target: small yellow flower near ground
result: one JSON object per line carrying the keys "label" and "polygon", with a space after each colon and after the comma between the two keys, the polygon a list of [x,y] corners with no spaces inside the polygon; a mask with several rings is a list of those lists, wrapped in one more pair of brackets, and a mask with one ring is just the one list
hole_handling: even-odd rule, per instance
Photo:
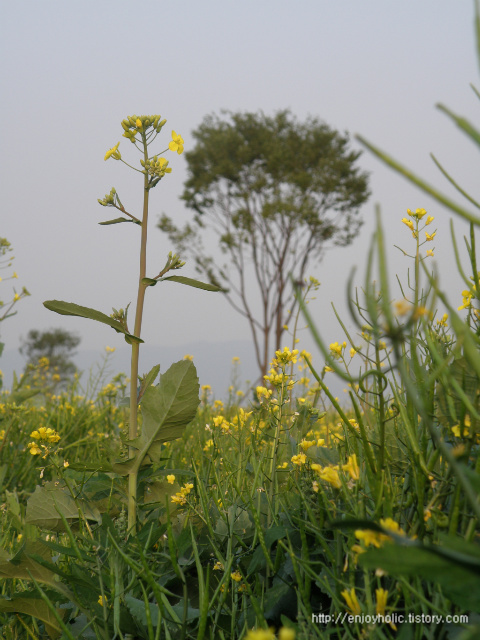
{"label": "small yellow flower near ground", "polygon": [[237,569],[235,572],[231,573],[231,579],[235,581],[235,582],[239,582],[242,580],[242,576],[240,572]]}
{"label": "small yellow flower near ground", "polygon": [[214,570],[224,570],[224,564],[219,561],[217,561],[214,566],[213,569]]}
{"label": "small yellow flower near ground", "polygon": [[304,451],[309,451],[307,450],[313,446],[316,446],[316,441],[309,441],[304,439],[300,442],[300,446],[303,450]]}
{"label": "small yellow flower near ground", "polygon": [[347,464],[343,465],[342,468],[344,471],[348,471],[350,477],[354,480],[358,480],[360,477],[360,472],[357,460],[356,454],[352,454],[354,455],[349,456]]}
{"label": "small yellow flower near ground", "polygon": [[175,481],[175,476],[174,474],[171,474],[167,475],[167,481],[168,483],[173,485]]}
{"label": "small yellow flower near ground", "polygon": [[248,631],[247,635],[244,638],[244,640],[275,640],[275,634],[273,629],[253,629]]}
{"label": "small yellow flower near ground", "polygon": [[107,605],[107,600],[106,596],[104,596],[100,595],[98,599],[98,604],[103,607]]}
{"label": "small yellow flower near ground", "polygon": [[[376,598],[376,614],[378,615],[385,616],[385,611],[388,598],[388,592],[382,588],[380,588],[375,590]],[[393,630],[397,630],[396,626],[391,620],[389,624]]]}
{"label": "small yellow flower near ground", "polygon": [[312,484],[312,488],[315,493],[318,493],[319,489],[319,485],[317,481],[313,481]]}
{"label": "small yellow flower near ground", "polygon": [[179,155],[183,152],[184,148],[184,142],[183,138],[174,131],[172,129],[172,141],[170,141],[169,145],[169,149],[174,152],[175,152],[176,150]]}
{"label": "small yellow flower near ground", "polygon": [[319,474],[321,479],[326,481],[334,487],[338,489],[342,486],[340,478],[337,470],[336,470],[331,467],[325,467],[321,473]]}
{"label": "small yellow flower near ground", "polygon": [[345,590],[341,592],[342,597],[344,598],[347,604],[348,609],[350,610],[353,615],[360,615],[361,609],[357,598],[355,593],[355,589],[353,588],[349,590]]}
{"label": "small yellow flower near ground", "polygon": [[395,313],[396,315],[401,316],[405,315],[410,312],[411,308],[411,303],[406,300],[407,299],[404,299],[397,301],[394,303]]}
{"label": "small yellow flower near ground", "polygon": [[304,453],[300,453],[300,454],[295,455],[291,458],[291,462],[295,465],[300,466],[306,463],[307,458],[305,454]]}
{"label": "small yellow flower near ground", "polygon": [[286,627],[282,627],[279,632],[278,639],[281,640],[295,640],[296,636],[296,631],[292,628]]}

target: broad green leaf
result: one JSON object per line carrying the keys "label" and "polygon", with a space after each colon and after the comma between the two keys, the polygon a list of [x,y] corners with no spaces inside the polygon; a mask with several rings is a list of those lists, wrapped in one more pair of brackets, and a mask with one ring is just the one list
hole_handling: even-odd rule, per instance
{"label": "broad green leaf", "polygon": [[101,515],[97,508],[90,505],[84,500],[78,497],[76,501],[71,497],[66,488],[59,486],[57,488],[53,482],[49,482],[43,487],[37,486],[35,492],[27,501],[26,518],[26,523],[35,525],[49,530],[60,531],[64,532],[65,528],[59,512],[63,515],[70,526],[78,523],[80,517],[79,512],[79,508],[81,509],[84,517],[88,520],[101,523]]}
{"label": "broad green leaf", "polygon": [[131,334],[127,333],[125,329],[120,322],[97,310],[72,303],[63,301],[50,300],[43,303],[46,308],[62,315],[68,315],[90,319],[91,319],[109,326],[119,333],[123,333],[127,342],[143,342],[143,340]]}
{"label": "broad green leaf", "polygon": [[106,221],[100,222],[97,224],[102,225],[109,225],[121,223],[126,222],[135,222],[132,220],[127,218],[119,217],[118,218]]}
{"label": "broad green leaf", "polygon": [[174,364],[160,377],[160,381],[155,387],[151,386],[146,388],[141,405],[143,420],[141,434],[133,440],[127,443],[139,452],[132,458],[124,463],[113,464],[116,473],[126,474],[138,470],[147,456],[150,461],[159,461],[161,454],[161,445],[166,442],[180,437],[186,426],[194,419],[199,402],[199,383],[195,366],[190,360],[183,360]]}
{"label": "broad green leaf", "polygon": [[187,277],[179,276],[170,276],[168,277],[160,278],[159,281],[171,281],[197,288],[209,291],[213,291],[215,292],[222,291],[221,287],[212,284],[206,283],[193,279]]}
{"label": "broad green leaf", "polygon": [[68,588],[58,580],[55,573],[38,563],[33,556],[41,557],[47,562],[51,562],[52,558],[49,549],[39,541],[27,541],[13,557],[8,554],[6,550],[0,549],[0,578],[14,578],[29,581],[33,578],[38,582],[49,586],[71,599],[72,597]]}
{"label": "broad green leaf", "polygon": [[478,549],[475,545],[476,554],[469,554],[469,545],[462,540],[463,552],[456,549],[437,545],[429,547],[419,545],[407,547],[389,544],[377,549],[371,549],[359,556],[359,563],[368,568],[380,568],[393,575],[422,576],[422,578],[441,585],[444,592],[454,603],[466,610],[480,612],[480,560],[478,556]]}
{"label": "broad green leaf", "polygon": [[[29,615],[45,623],[45,627],[49,636],[53,639],[58,638],[61,634],[61,629],[56,618],[46,602],[39,598],[18,597],[14,597],[10,599],[0,598],[0,611],[7,613],[21,613]],[[55,608],[58,615],[62,620],[66,612],[65,609]]]}
{"label": "broad green leaf", "polygon": [[[136,622],[145,627],[147,627],[147,618],[145,610],[145,602],[126,594],[125,598],[125,602],[132,616]],[[149,604],[151,622],[153,627],[157,627],[159,618],[159,609],[157,604]]]}

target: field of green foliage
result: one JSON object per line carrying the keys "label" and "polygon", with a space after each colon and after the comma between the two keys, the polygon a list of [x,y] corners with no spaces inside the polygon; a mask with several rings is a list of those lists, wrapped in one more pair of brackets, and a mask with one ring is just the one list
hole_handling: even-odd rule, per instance
{"label": "field of green foliage", "polygon": [[[317,335],[321,358],[289,346],[275,353],[265,384],[244,395],[232,388],[229,400],[213,399],[209,385],[197,389],[201,399],[196,415],[179,438],[162,442],[154,462],[139,468],[136,533],[127,534],[127,479],[118,469],[127,457],[126,432],[129,411],[124,374],[106,381],[101,372],[85,394],[76,379],[57,395],[52,392],[48,361],[44,359],[0,398],[1,487],[0,618],[3,638],[99,638],[198,638],[298,639],[317,638],[477,638],[480,607],[480,549],[478,544],[480,324],[475,306],[478,275],[463,293],[462,310],[453,309],[428,273],[435,218],[419,208],[398,222],[411,249],[410,289],[392,303],[384,280],[380,294],[368,281],[352,306],[360,330],[354,335],[346,330],[337,342],[325,346]],[[344,409],[328,390],[329,376],[342,375],[349,386],[349,409]],[[140,429],[150,420],[155,397],[146,390],[140,402]],[[380,220],[372,246],[382,265],[383,239]],[[161,382],[193,365],[187,357],[162,376]],[[434,308],[439,297],[448,311],[439,315]],[[469,256],[474,263],[473,223]]]}

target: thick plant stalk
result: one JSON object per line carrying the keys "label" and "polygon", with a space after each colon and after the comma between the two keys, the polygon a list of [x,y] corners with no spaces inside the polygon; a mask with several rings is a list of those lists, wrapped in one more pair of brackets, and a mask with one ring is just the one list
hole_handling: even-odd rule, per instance
{"label": "thick plant stalk", "polygon": [[[141,235],[140,268],[137,299],[134,331],[134,335],[139,338],[141,333],[141,329],[146,286],[141,280],[146,277],[146,256],[148,212],[149,197],[148,176],[144,177],[144,196]],[[132,344],[130,392],[129,440],[133,440],[138,434],[138,396],[137,389],[140,343],[135,340]],[[131,534],[135,534],[137,506],[137,471],[130,471],[128,478],[128,530]],[[146,138],[142,135],[144,146],[144,161],[148,160]],[[136,453],[130,446],[129,451],[129,457],[133,457]]]}

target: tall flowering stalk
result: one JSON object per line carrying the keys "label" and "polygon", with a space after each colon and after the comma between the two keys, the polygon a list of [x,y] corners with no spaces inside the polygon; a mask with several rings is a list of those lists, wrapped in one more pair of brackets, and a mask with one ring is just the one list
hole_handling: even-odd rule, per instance
{"label": "tall flowering stalk", "polygon": [[[128,461],[108,463],[104,469],[128,476],[128,530],[134,533],[137,517],[137,489],[138,473],[141,466],[158,462],[162,443],[178,437],[186,425],[193,419],[198,403],[198,380],[193,362],[182,361],[173,365],[160,379],[160,383],[152,390],[153,384],[159,372],[159,364],[139,380],[139,354],[144,304],[147,287],[155,286],[158,282],[168,280],[182,284],[211,291],[218,291],[218,287],[185,277],[167,274],[183,267],[185,263],[171,251],[163,268],[152,278],[146,275],[146,264],[149,203],[150,192],[171,169],[168,160],[162,155],[170,151],[180,155],[184,149],[184,139],[174,131],[168,146],[158,153],[150,154],[149,147],[153,144],[166,122],[160,115],[144,116],[132,115],[122,121],[123,134],[141,153],[140,167],[133,166],[125,161],[119,148],[120,142],[107,151],[104,159],[120,161],[143,176],[143,208],[141,218],[136,217],[125,208],[115,188],[98,201],[103,207],[113,207],[121,213],[120,217],[99,223],[109,225],[129,222],[141,227],[138,288],[133,333],[128,328],[128,308],[116,310],[109,316],[97,310],[62,301],[48,301],[44,303],[46,307],[60,314],[84,317],[109,325],[119,333],[123,333],[126,341],[131,345],[130,411],[128,433]],[[138,427],[138,409],[141,402],[144,409],[143,426],[140,434]]]}

